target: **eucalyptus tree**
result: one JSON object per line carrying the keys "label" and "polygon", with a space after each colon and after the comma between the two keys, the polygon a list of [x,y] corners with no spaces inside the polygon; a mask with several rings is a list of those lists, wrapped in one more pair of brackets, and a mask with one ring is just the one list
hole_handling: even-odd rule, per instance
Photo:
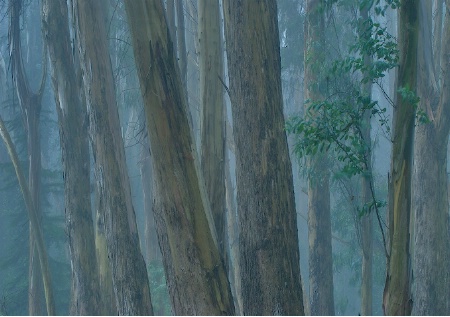
{"label": "eucalyptus tree", "polygon": [[281,75],[280,48],[276,1],[239,1],[228,0],[223,2],[225,25],[225,33],[230,83],[229,91],[232,109],[234,138],[236,147],[237,203],[240,231],[239,246],[242,295],[244,315],[304,314],[300,270],[296,215],[292,174],[286,135],[284,129],[283,104],[281,90]]}
{"label": "eucalyptus tree", "polygon": [[44,36],[49,53],[51,64],[51,74],[60,129],[60,136],[64,174],[66,227],[68,233],[69,247],[72,269],[72,283],[71,314],[78,315],[97,315],[101,313],[99,279],[95,248],[94,228],[91,209],[90,188],[90,167],[87,129],[86,110],[81,99],[84,95],[79,93],[81,88],[77,81],[74,59],[70,42],[68,9],[65,1],[52,1],[44,0],[42,4],[42,13]]}
{"label": "eucalyptus tree", "polygon": [[44,293],[46,308],[48,315],[55,315],[55,309],[53,287],[51,281],[50,270],[49,266],[48,253],[45,245],[43,233],[40,217],[37,211],[36,206],[33,200],[31,191],[23,173],[17,153],[8,131],[1,117],[0,118],[0,135],[5,144],[14,167],[17,177],[25,202],[29,218],[30,226],[33,230],[31,231],[33,241],[34,241],[36,250],[39,270],[41,271],[40,277],[42,278],[42,282]]}
{"label": "eucalyptus tree", "polygon": [[184,315],[198,314],[202,315],[223,314],[234,314],[234,306],[226,271],[218,250],[217,238],[205,187],[188,119],[188,105],[169,31],[162,1],[146,0],[126,0],[125,5],[132,38],[134,52],[146,116],[152,159],[155,195],[154,210],[159,242],[162,252],[168,287],[174,313]]}
{"label": "eucalyptus tree", "polygon": [[[362,215],[361,224],[362,267],[361,290],[361,315],[366,316],[373,315],[372,309],[373,273],[372,275],[373,259],[373,215],[370,211]],[[362,204],[366,205],[370,205],[373,199],[374,186],[373,181],[372,155],[371,126],[371,114],[370,109],[366,109],[363,114],[361,127],[362,129],[361,133],[365,145],[364,149],[365,165],[361,180]],[[358,36],[365,41],[369,41],[372,35],[371,28],[373,22],[369,17],[369,12],[371,8],[371,3],[367,2],[360,5],[360,17],[358,21]],[[363,76],[367,78],[370,76],[369,69],[371,69],[373,61],[373,56],[368,52],[364,52],[363,57],[363,66],[366,71]],[[363,97],[372,100],[372,80],[367,80],[361,87]]]}
{"label": "eucalyptus tree", "polygon": [[396,85],[392,129],[392,140],[393,144],[391,162],[389,189],[389,206],[388,210],[389,240],[386,282],[383,297],[383,307],[385,315],[407,315],[411,313],[412,303],[410,291],[411,276],[410,223],[412,212],[411,200],[413,157],[414,131],[417,101],[417,61],[419,25],[419,0],[401,0],[399,10],[399,27],[398,34],[399,64]]}
{"label": "eucalyptus tree", "polygon": [[[419,13],[418,66],[417,94],[420,99],[418,110],[427,115],[427,122],[417,124],[415,129],[414,144],[413,197],[412,203],[413,235],[411,254],[412,258],[412,315],[450,315],[450,267],[447,263],[450,259],[450,242],[447,160],[447,152],[450,127],[450,95],[447,87],[450,81],[450,66],[448,61],[450,52],[450,20],[449,13],[450,6],[449,2],[435,1],[434,8],[431,1],[420,1]],[[433,18],[437,22],[433,28]]]}
{"label": "eucalyptus tree", "polygon": [[126,167],[123,141],[120,131],[119,119],[110,57],[108,51],[107,37],[105,21],[100,1],[77,0],[73,2],[73,8],[76,36],[76,43],[80,58],[89,119],[89,134],[93,151],[95,166],[95,173],[100,204],[100,219],[104,224],[108,256],[111,269],[114,291],[118,313],[122,315],[147,315],[152,314],[152,307],[147,273],[144,260],[139,248],[139,241],[128,176]]}
{"label": "eucalyptus tree", "polygon": [[[328,154],[319,152],[307,158],[308,178],[308,226],[309,248],[310,307],[312,315],[334,315],[333,275],[332,262],[331,228],[329,171]],[[319,113],[314,113],[311,109],[308,100],[319,101],[325,99],[325,71],[324,67],[325,57],[325,20],[326,0],[308,0],[306,3],[305,40],[304,66],[305,70],[304,84],[305,112],[310,112],[311,116],[321,117]]]}
{"label": "eucalyptus tree", "polygon": [[[289,122],[288,129],[298,135],[295,151],[301,158],[313,154],[320,155],[324,152],[336,159],[338,171],[335,175],[336,180],[343,178],[350,180],[357,175],[361,177],[361,199],[356,207],[357,230],[361,232],[362,266],[362,314],[371,314],[371,295],[372,229],[371,218],[374,212],[380,227],[386,256],[389,257],[380,209],[385,203],[377,199],[372,168],[372,147],[370,122],[373,117],[378,117],[378,123],[385,132],[389,131],[386,109],[381,107],[378,101],[371,98],[372,83],[379,83],[381,78],[385,76],[386,72],[398,65],[398,54],[396,41],[383,25],[369,15],[369,10],[382,17],[388,9],[397,7],[398,1],[381,2],[377,1],[360,0],[352,2],[336,2],[345,10],[359,8],[359,17],[350,19],[351,32],[355,34],[354,41],[341,45],[349,52],[345,55],[337,58],[331,57],[332,61],[322,58],[318,64],[309,66],[315,71],[311,74],[316,76],[316,80],[305,81],[305,85],[309,85],[320,92],[320,78],[327,80],[321,94],[305,96],[309,103],[305,108],[304,118],[296,118]],[[315,53],[305,54],[305,61],[318,61],[323,49]],[[318,46],[321,41],[315,40],[311,46]],[[323,10],[327,4],[323,3],[319,8]],[[307,68],[304,79],[309,79]],[[311,176],[317,176],[317,172]]]}

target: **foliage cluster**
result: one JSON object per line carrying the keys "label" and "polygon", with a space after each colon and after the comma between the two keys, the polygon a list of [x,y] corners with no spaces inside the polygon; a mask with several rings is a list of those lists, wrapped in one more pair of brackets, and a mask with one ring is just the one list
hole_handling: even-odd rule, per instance
{"label": "foliage cluster", "polygon": [[[349,177],[365,173],[368,169],[371,158],[367,156],[369,144],[364,140],[363,131],[364,125],[369,123],[362,119],[368,112],[371,117],[377,116],[381,126],[389,133],[389,123],[386,114],[386,108],[382,108],[377,101],[371,99],[370,95],[363,91],[363,85],[369,83],[379,84],[387,71],[397,66],[398,60],[398,52],[395,38],[389,34],[386,28],[369,17],[366,21],[360,18],[350,21],[357,31],[354,35],[354,44],[349,47],[347,55],[332,61],[328,69],[324,71],[322,80],[327,88],[323,100],[307,100],[307,109],[303,117],[292,117],[287,124],[287,130],[296,136],[295,152],[301,158],[324,151],[334,153],[335,158],[343,164],[341,172]],[[375,11],[384,14],[386,8],[376,7]],[[369,58],[372,62],[366,62]]]}

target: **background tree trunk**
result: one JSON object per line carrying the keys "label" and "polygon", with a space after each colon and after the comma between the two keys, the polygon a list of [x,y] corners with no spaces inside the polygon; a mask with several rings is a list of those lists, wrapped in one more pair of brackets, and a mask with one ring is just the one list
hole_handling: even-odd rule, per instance
{"label": "background tree trunk", "polygon": [[[328,156],[320,153],[306,159],[309,171],[308,180],[308,227],[309,249],[309,292],[311,315],[334,315],[333,273],[332,258],[331,230],[330,198]],[[305,24],[305,69],[304,86],[305,92],[304,96],[305,100],[324,100],[324,76],[322,68],[325,61],[325,21],[325,0],[308,0],[306,6],[307,14]],[[305,114],[310,104],[305,102]]]}
{"label": "background tree trunk", "polygon": [[[365,316],[369,316],[373,315],[373,307],[372,303],[373,291],[373,279],[372,275],[373,259],[373,212],[376,211],[372,208],[371,210],[367,210],[367,214],[363,215],[361,221],[362,268],[361,291],[361,315]],[[370,110],[366,110],[363,116],[362,125],[362,134],[366,149],[364,155],[366,164],[361,181],[362,203],[367,206],[375,201],[372,193],[373,179],[372,156],[371,123],[371,115]],[[369,20],[369,15],[370,5],[366,4],[360,10],[359,36],[365,40],[369,40],[371,35],[367,28]],[[362,90],[363,97],[367,97],[369,101],[372,100],[372,80],[369,80],[362,85]],[[365,69],[370,69],[373,61],[372,56],[366,55],[363,56]],[[371,75],[365,72],[364,76],[368,77]]]}
{"label": "background tree trunk", "polygon": [[134,211],[131,199],[130,186],[126,168],[123,141],[121,135],[110,57],[108,51],[106,28],[100,1],[79,0],[74,3],[74,12],[77,36],[83,74],[83,79],[87,100],[87,105],[90,122],[90,135],[93,151],[96,177],[99,188],[99,195],[105,208],[101,209],[100,220],[104,222],[108,257],[110,262],[115,296],[119,315],[148,315],[153,313],[151,303],[148,278],[145,263],[139,248],[139,241]]}
{"label": "background tree trunk", "polygon": [[217,239],[205,188],[188,120],[188,108],[180,76],[163,9],[162,1],[146,0],[126,0],[125,5],[133,41],[133,46],[145,108],[152,156],[155,197],[154,210],[161,250],[174,314],[191,315],[234,314],[234,307],[226,272],[221,260],[217,245]]}
{"label": "background tree trunk", "polygon": [[35,208],[30,189],[27,185],[24,174],[21,169],[19,159],[9,134],[1,117],[0,118],[0,135],[4,141],[8,151],[9,155],[14,166],[17,177],[25,202],[29,217],[30,225],[33,229],[32,233],[34,242],[36,243],[36,248],[39,262],[37,266],[40,268],[45,300],[46,302],[46,308],[49,315],[55,315],[55,306],[48,259],[48,254],[45,245],[42,229],[36,208]]}
{"label": "background tree trunk", "polygon": [[283,106],[281,91],[281,73],[278,26],[277,21],[277,7],[275,1],[241,1],[228,0],[223,2],[224,8],[225,28],[230,84],[230,95],[233,118],[233,127],[236,150],[237,199],[240,229],[240,256],[243,304],[243,315],[271,315],[275,314],[290,315],[304,315],[299,260],[299,255],[292,173],[284,125]]}
{"label": "background tree trunk", "polygon": [[[18,97],[25,129],[27,134],[27,144],[29,161],[28,180],[31,197],[38,217],[42,217],[41,212],[40,188],[41,180],[41,158],[40,135],[39,123],[41,110],[41,102],[47,74],[46,69],[46,57],[43,58],[43,74],[39,90],[35,93],[31,91],[30,85],[26,76],[22,58],[22,54],[19,19],[23,9],[22,0],[10,0],[10,32],[9,36],[10,52],[14,82]],[[29,291],[29,311],[30,315],[42,315],[45,313],[44,300],[44,293],[41,268],[39,266],[38,253],[34,239],[33,226],[30,223]]]}

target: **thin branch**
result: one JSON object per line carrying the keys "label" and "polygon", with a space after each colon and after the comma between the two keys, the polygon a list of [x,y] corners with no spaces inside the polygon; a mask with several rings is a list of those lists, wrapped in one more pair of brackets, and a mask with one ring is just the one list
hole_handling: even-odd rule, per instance
{"label": "thin branch", "polygon": [[49,315],[55,315],[55,307],[50,275],[49,271],[48,256],[45,246],[42,230],[32,197],[24,175],[22,171],[16,150],[10,136],[0,115],[0,134],[7,148],[9,155],[14,166],[17,177],[25,202],[31,225],[34,230],[31,230],[35,237],[39,257],[39,261],[41,268],[44,287],[47,310]]}

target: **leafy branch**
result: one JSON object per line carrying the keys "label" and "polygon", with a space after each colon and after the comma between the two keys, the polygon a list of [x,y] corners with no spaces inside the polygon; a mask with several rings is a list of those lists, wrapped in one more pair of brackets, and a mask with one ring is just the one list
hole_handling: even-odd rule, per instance
{"label": "leafy branch", "polygon": [[[356,30],[354,44],[350,45],[347,56],[333,61],[328,70],[323,72],[327,85],[327,96],[322,100],[307,100],[307,109],[303,117],[294,117],[289,120],[286,127],[288,132],[296,136],[295,152],[300,159],[323,152],[332,153],[342,166],[337,176],[350,178],[357,175],[362,175],[369,179],[372,202],[366,203],[360,210],[360,216],[375,210],[382,234],[387,257],[386,241],[379,211],[387,202],[377,200],[375,194],[373,176],[371,171],[370,140],[365,140],[363,132],[366,124],[370,124],[371,118],[376,117],[383,130],[389,134],[389,121],[386,115],[386,108],[382,107],[365,92],[363,87],[368,84],[378,84],[388,71],[398,66],[399,57],[396,39],[381,24],[376,22],[371,17],[364,19],[360,17],[350,21]],[[396,9],[399,5],[399,0],[390,0],[383,2],[379,0],[359,0],[359,10],[373,8],[376,15],[384,15],[388,8]],[[411,104],[417,104],[417,97],[408,90],[403,89],[402,96],[411,100]],[[426,116],[422,116],[422,121],[426,122]],[[332,4],[345,1],[331,1]],[[329,82],[335,83],[330,89]],[[314,67],[324,67],[322,64]]]}

